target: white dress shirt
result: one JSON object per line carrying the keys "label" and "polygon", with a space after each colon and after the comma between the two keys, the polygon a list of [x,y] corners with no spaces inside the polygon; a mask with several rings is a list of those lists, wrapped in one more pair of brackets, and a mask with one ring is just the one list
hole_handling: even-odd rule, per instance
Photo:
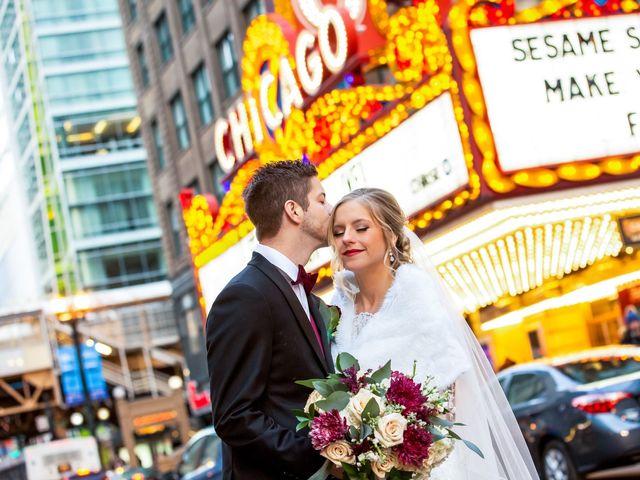
{"label": "white dress shirt", "polygon": [[294,264],[289,258],[277,250],[273,248],[259,243],[256,247],[254,251],[258,253],[264,257],[280,271],[290,285],[309,319],[311,318],[310,313],[307,296],[303,286],[301,283],[292,286],[292,282],[297,280],[298,274],[298,265]]}

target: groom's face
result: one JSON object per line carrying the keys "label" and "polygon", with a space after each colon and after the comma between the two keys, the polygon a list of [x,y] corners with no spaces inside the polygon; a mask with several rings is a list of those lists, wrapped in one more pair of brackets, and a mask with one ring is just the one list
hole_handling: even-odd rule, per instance
{"label": "groom's face", "polygon": [[327,246],[327,236],[332,206],[327,202],[325,193],[321,183],[317,177],[310,178],[310,190],[308,194],[308,199],[309,205],[304,215],[301,228],[305,233],[318,242],[318,247]]}

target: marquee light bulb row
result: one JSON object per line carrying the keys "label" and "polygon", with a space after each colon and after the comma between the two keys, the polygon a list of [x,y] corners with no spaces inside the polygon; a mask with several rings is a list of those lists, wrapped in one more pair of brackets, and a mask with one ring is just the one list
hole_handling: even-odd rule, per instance
{"label": "marquee light bulb row", "polygon": [[517,229],[511,233],[439,265],[437,269],[458,297],[462,299],[466,311],[472,312],[495,302],[501,297],[518,295],[538,287],[551,278],[561,278],[570,273],[586,267],[607,256],[617,256],[622,248],[622,244],[615,221],[609,214],[565,221],[561,223],[541,225]]}

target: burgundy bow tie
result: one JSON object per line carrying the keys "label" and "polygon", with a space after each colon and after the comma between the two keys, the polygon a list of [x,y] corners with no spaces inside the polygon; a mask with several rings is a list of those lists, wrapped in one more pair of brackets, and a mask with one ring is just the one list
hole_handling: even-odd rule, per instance
{"label": "burgundy bow tie", "polygon": [[293,285],[302,284],[305,291],[308,296],[313,288],[317,280],[318,274],[316,273],[311,274],[307,273],[302,265],[298,265],[298,275],[296,280],[291,282]]}

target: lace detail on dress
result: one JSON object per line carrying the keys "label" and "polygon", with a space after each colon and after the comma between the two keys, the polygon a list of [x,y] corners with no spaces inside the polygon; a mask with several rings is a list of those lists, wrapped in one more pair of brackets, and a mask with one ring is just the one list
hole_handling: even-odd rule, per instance
{"label": "lace detail on dress", "polygon": [[364,327],[374,316],[374,314],[367,312],[360,312],[362,313],[357,313],[353,319],[352,326],[352,338],[356,338]]}

